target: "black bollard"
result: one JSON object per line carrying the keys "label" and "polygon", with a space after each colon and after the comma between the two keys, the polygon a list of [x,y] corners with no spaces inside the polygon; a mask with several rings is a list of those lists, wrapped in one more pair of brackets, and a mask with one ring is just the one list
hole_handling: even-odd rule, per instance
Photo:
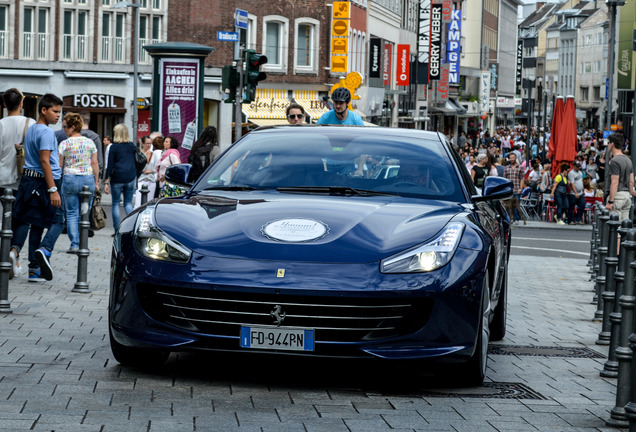
{"label": "black bollard", "polygon": [[605,363],[600,375],[604,377],[616,378],[618,374],[618,365],[615,350],[618,345],[617,341],[621,315],[619,300],[623,288],[624,268],[628,263],[623,263],[623,267],[619,268],[621,263],[617,255],[616,250],[618,246],[618,234],[622,231],[626,235],[627,229],[621,229],[622,225],[619,221],[619,215],[615,213],[610,216],[610,221],[608,222],[610,239],[608,254],[606,258],[607,267],[606,284],[606,291],[603,292],[604,308],[603,328],[607,330],[607,334],[602,331],[598,339],[608,337],[609,344],[608,359]]}
{"label": "black bollard", "polygon": [[82,293],[90,293],[89,286],[87,279],[87,263],[90,252],[88,248],[88,233],[90,226],[89,216],[90,212],[90,199],[92,194],[90,191],[88,186],[83,186],[81,193],[80,191],[81,200],[80,208],[81,218],[79,223],[80,233],[80,240],[79,249],[77,252],[78,259],[77,278],[76,282],[71,292]]}
{"label": "black bollard", "polygon": [[12,223],[12,205],[15,200],[12,189],[6,188],[2,199],[2,229],[0,233],[0,313],[12,313],[11,307],[8,298],[9,275],[12,265],[9,257],[13,233],[11,229]]}
{"label": "black bollard", "polygon": [[[617,249],[618,247],[618,234],[617,230],[620,225],[618,213],[611,213],[610,220],[606,223],[608,235],[607,247],[608,251],[605,260],[605,280],[604,289],[601,294],[602,298],[603,308],[602,329],[596,342],[599,345],[609,345],[611,333],[610,315],[614,310],[615,284],[614,274],[618,265]],[[614,370],[612,377],[616,377],[616,370]],[[612,357],[614,353],[610,353],[608,357]],[[616,367],[617,369],[617,363],[615,362]]]}
{"label": "black bollard", "polygon": [[594,321],[599,321],[603,319],[603,301],[601,293],[604,291],[606,280],[606,266],[605,261],[608,251],[608,247],[609,235],[607,223],[609,220],[609,211],[604,207],[599,217],[599,236],[598,257],[597,261],[598,267],[597,275],[595,279],[596,283],[596,289],[597,309],[594,316]]}
{"label": "black bollard", "polygon": [[594,253],[596,238],[596,233],[595,233],[597,225],[598,207],[596,202],[592,207],[593,218],[590,245],[590,256],[587,265],[590,268],[588,272],[593,274],[594,270]]}
{"label": "black bollard", "polygon": [[594,242],[593,251],[593,257],[592,274],[589,279],[594,283],[594,287],[593,291],[595,292],[593,300],[593,304],[597,304],[596,289],[596,277],[598,276],[599,266],[599,261],[598,257],[600,241],[600,217],[602,213],[603,205],[597,202],[597,206],[595,212],[595,224],[593,227],[593,238]]}
{"label": "black bollard", "polygon": [[147,199],[149,191],[147,184],[143,184],[140,189],[141,197],[141,205],[147,204],[148,198]]}
{"label": "black bollard", "polygon": [[629,336],[633,330],[634,308],[636,304],[634,280],[636,266],[634,262],[636,258],[636,229],[632,229],[632,222],[624,219],[619,230],[621,237],[621,244],[618,270],[615,274],[617,297],[620,309],[620,326],[616,329],[612,328],[612,341],[614,341],[615,331],[618,335],[616,339],[615,357],[618,363],[617,389],[616,396],[616,406],[611,410],[610,419],[605,423],[609,426],[620,427],[627,427],[627,417],[624,406],[629,402],[629,388],[631,377],[631,371],[632,351],[629,347]]}

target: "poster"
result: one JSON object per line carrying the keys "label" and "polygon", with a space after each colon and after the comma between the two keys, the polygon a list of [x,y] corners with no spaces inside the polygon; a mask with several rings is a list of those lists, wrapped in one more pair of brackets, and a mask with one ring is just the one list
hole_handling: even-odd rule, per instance
{"label": "poster", "polygon": [[160,98],[159,117],[160,130],[163,136],[172,136],[177,139],[180,144],[179,149],[182,161],[187,161],[189,151],[197,137],[197,116],[199,105],[198,96],[199,92],[200,70],[199,60],[193,60],[178,58],[162,58],[159,65],[160,81]]}

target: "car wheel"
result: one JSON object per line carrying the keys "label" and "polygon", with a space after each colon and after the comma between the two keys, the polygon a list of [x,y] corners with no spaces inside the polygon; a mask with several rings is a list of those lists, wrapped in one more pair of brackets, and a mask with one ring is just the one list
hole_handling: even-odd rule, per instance
{"label": "car wheel", "polygon": [[497,306],[494,311],[493,319],[490,325],[490,341],[501,341],[505,336],[506,332],[507,310],[507,297],[508,285],[507,268],[503,275],[501,290],[499,296],[499,300]]}
{"label": "car wheel", "polygon": [[117,342],[112,335],[112,331],[109,331],[111,351],[117,362],[125,366],[141,367],[148,368],[157,367],[163,365],[169,356],[170,352],[166,351],[147,349],[128,347]]}
{"label": "car wheel", "polygon": [[474,353],[467,363],[458,366],[455,370],[455,374],[452,380],[458,385],[465,387],[481,386],[485,378],[487,365],[488,347],[490,335],[489,325],[490,307],[490,293],[488,285],[488,272],[485,273],[482,291],[481,310],[476,346]]}

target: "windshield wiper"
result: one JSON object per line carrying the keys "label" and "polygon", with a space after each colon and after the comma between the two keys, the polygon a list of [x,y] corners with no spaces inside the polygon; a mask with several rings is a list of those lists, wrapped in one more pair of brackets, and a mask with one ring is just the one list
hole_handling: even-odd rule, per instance
{"label": "windshield wiper", "polygon": [[308,186],[302,187],[278,187],[276,191],[283,192],[301,192],[319,194],[336,194],[347,195],[370,196],[380,196],[395,195],[395,194],[370,190],[354,188],[346,186]]}
{"label": "windshield wiper", "polygon": [[243,185],[216,185],[218,186],[213,186],[207,187],[203,189],[204,191],[211,190],[216,190],[237,191],[245,191],[256,190],[257,188],[251,186]]}

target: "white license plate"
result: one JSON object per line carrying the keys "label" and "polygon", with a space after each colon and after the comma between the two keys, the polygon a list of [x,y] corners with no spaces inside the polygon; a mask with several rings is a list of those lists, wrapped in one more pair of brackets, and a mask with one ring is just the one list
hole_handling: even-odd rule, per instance
{"label": "white license plate", "polygon": [[247,348],[297,351],[314,351],[314,330],[306,329],[296,329],[265,327],[241,327],[240,347]]}

